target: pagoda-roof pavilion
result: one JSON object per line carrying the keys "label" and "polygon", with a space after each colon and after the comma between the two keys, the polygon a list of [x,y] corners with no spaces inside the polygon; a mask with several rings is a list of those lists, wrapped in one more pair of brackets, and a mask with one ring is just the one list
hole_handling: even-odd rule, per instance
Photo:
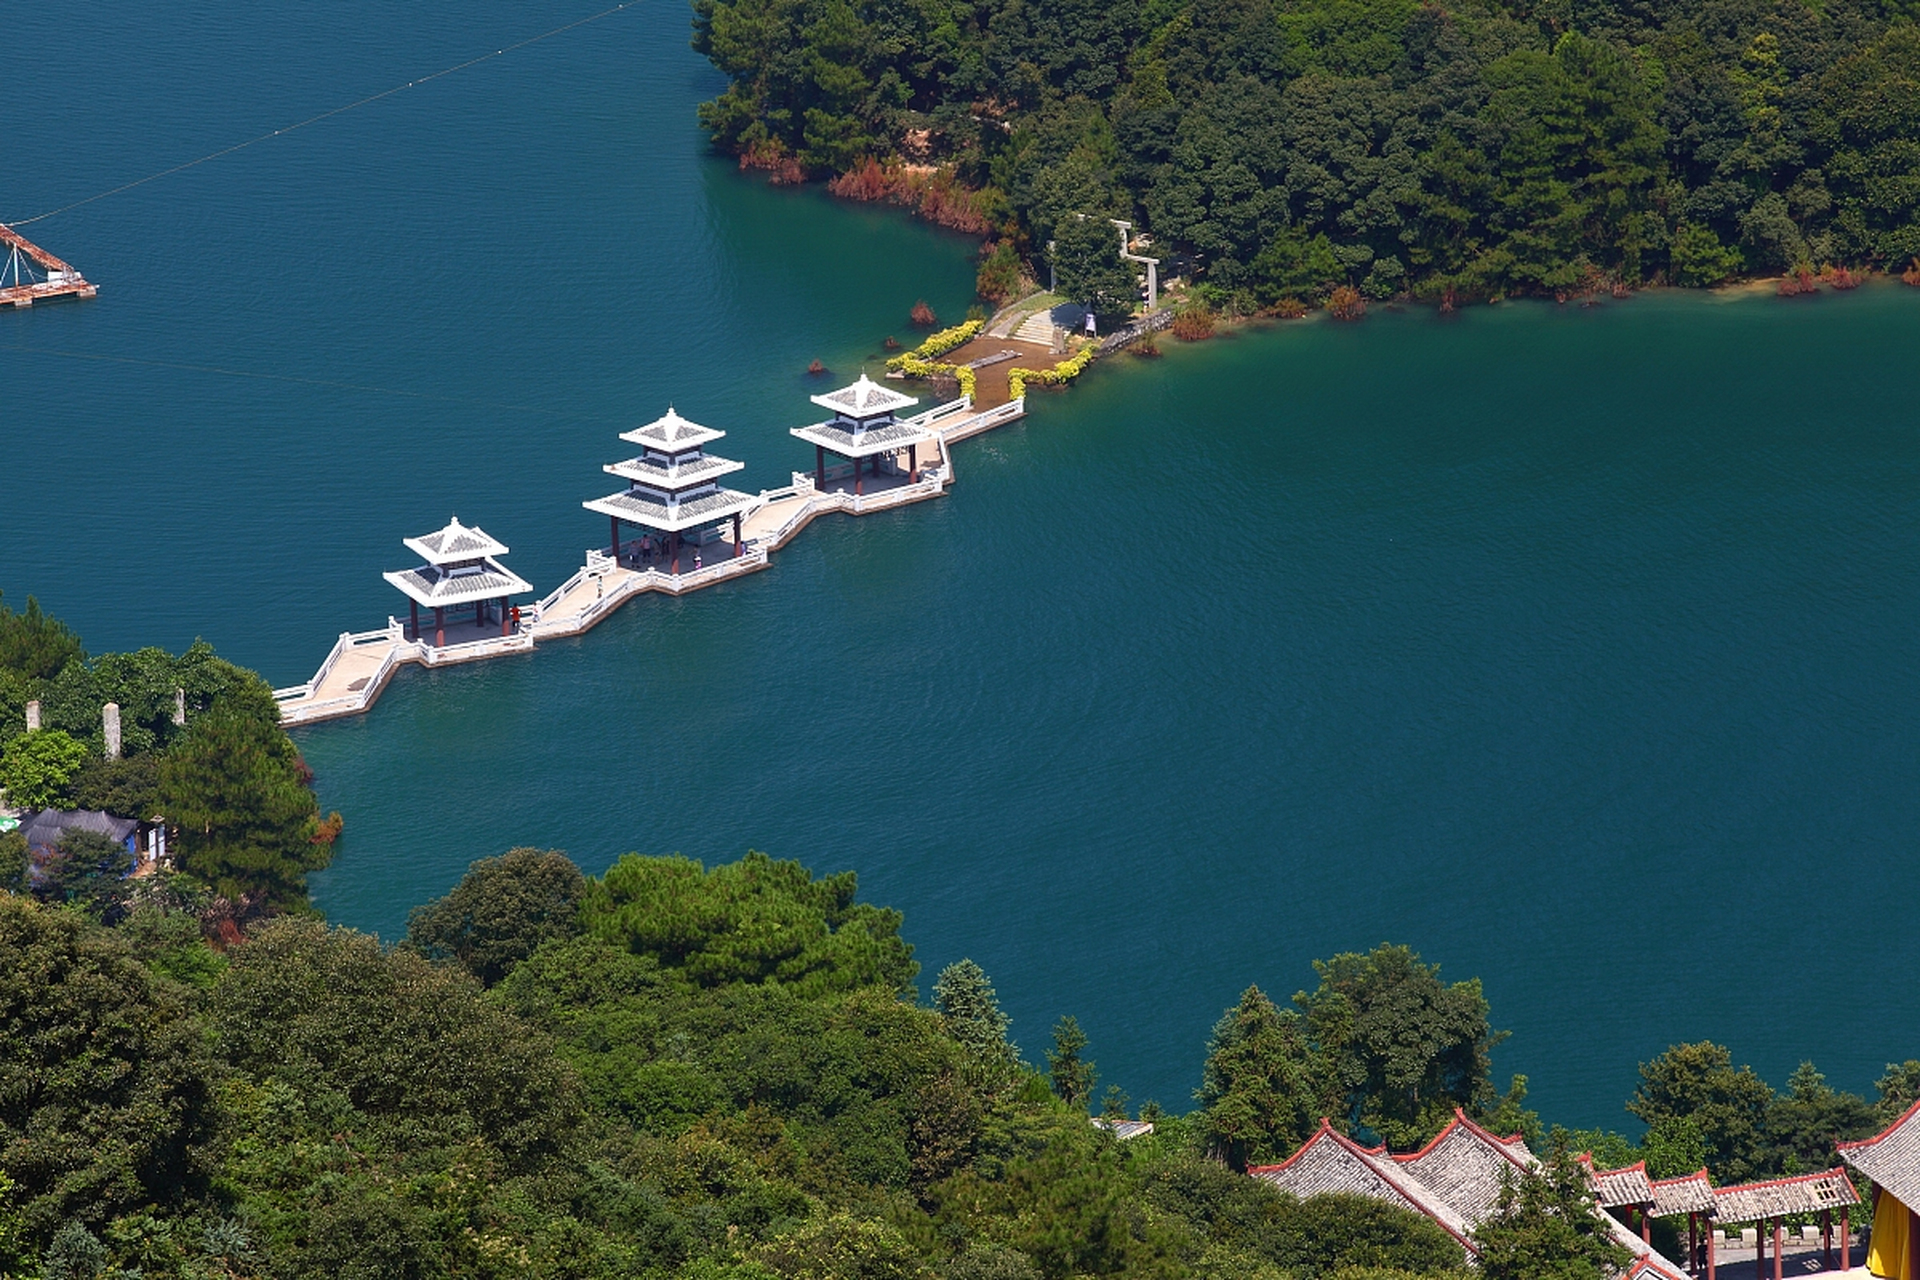
{"label": "pagoda-roof pavilion", "polygon": [[881,458],[907,451],[909,482],[918,482],[918,446],[936,440],[936,433],[898,418],[898,411],[918,403],[911,397],[873,382],[863,373],[857,382],[830,393],[810,397],[811,402],[832,411],[835,416],[826,422],[790,429],[790,434],[816,446],[816,487],[825,489],[827,452],[849,459],[853,464],[854,492],[860,494],[864,472],[880,475]]}
{"label": "pagoda-roof pavilion", "polygon": [[386,572],[382,576],[410,599],[411,638],[421,639],[420,606],[434,609],[435,647],[445,645],[446,614],[449,609],[471,608],[475,628],[487,625],[497,604],[502,636],[508,633],[511,621],[508,598],[532,590],[532,585],[500,564],[496,557],[505,554],[509,548],[480,529],[462,525],[455,516],[442,530],[402,541],[428,562],[414,569]]}
{"label": "pagoda-roof pavilion", "polygon": [[[734,555],[740,554],[742,541],[741,516],[759,500],[756,496],[720,486],[718,478],[744,469],[744,463],[706,454],[703,447],[727,433],[689,421],[670,407],[665,415],[620,437],[643,447],[640,455],[604,466],[604,470],[629,482],[625,490],[582,503],[585,508],[610,517],[612,553],[617,561],[622,557],[622,523],[632,523],[665,536],[661,553],[670,559],[671,573],[678,575],[682,534],[732,518]],[[642,538],[637,556],[642,561],[652,558],[652,539]]]}

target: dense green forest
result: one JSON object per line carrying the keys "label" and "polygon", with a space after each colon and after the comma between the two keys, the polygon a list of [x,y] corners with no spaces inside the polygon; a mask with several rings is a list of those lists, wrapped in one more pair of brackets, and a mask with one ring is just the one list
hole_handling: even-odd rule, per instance
{"label": "dense green forest", "polygon": [[[1866,1133],[1920,1090],[1920,1061],[1889,1071],[1875,1103],[1832,1089],[1807,1065],[1780,1095],[1715,1044],[1680,1045],[1644,1066],[1629,1108],[1650,1125],[1642,1147],[1614,1133],[1543,1133],[1518,1080],[1496,1091],[1489,1056],[1500,1040],[1478,981],[1450,982],[1406,949],[1387,946],[1318,963],[1314,986],[1281,1003],[1250,987],[1193,1053],[1202,1088],[1185,1116],[1100,1087],[1096,1049],[1068,1016],[1038,1054],[1019,1049],[987,975],[967,960],[946,967],[924,995],[899,913],[860,902],[852,873],[823,877],[756,853],[725,867],[629,854],[592,879],[560,853],[524,849],[476,862],[446,897],[417,909],[397,946],[296,913],[253,921],[236,941],[180,897],[142,896],[108,919],[92,903],[0,894],[0,1276],[39,1280],[192,1278],[687,1277],[691,1280],[1039,1280],[1080,1276],[1279,1280],[1461,1280],[1459,1247],[1429,1220],[1366,1198],[1294,1200],[1237,1170],[1288,1152],[1324,1114],[1351,1133],[1409,1148],[1436,1133],[1454,1108],[1528,1134],[1550,1160],[1479,1233],[1485,1280],[1537,1280],[1543,1258],[1568,1280],[1598,1280],[1621,1260],[1583,1211],[1586,1184],[1568,1154],[1592,1146],[1605,1162],[1647,1158],[1656,1173],[1708,1166],[1728,1177],[1825,1165],[1834,1138]],[[1156,1132],[1124,1143],[1090,1122],[1089,1110],[1153,1119]]]}
{"label": "dense green forest", "polygon": [[[282,727],[271,689],[258,675],[222,660],[203,640],[177,656],[156,648],[88,657],[79,636],[30,600],[20,613],[0,602],[0,799],[13,809],[90,809],[144,821],[163,816],[172,835],[172,860],[188,875],[130,882],[131,855],[104,835],[70,831],[52,857],[32,855],[18,832],[0,833],[0,890],[33,893],[48,901],[83,903],[96,915],[115,919],[138,894],[187,895],[230,920],[306,907],[306,874],[325,866],[343,822],[337,813],[321,819],[307,768]],[[120,707],[121,756],[106,758],[101,707],[111,701]],[[28,704],[39,704],[40,728],[27,729]]]}
{"label": "dense green forest", "polygon": [[992,297],[1010,288],[1019,255],[1032,263],[1080,219],[1131,218],[1173,267],[1204,283],[1202,295],[1241,310],[1288,307],[1346,285],[1378,299],[1406,294],[1443,300],[1568,293],[1657,282],[1689,286],[1831,264],[1901,270],[1920,252],[1920,32],[1910,0],[1044,0],[695,0],[694,43],[731,81],[701,113],[717,144],[790,180],[839,174],[841,191],[914,201],[933,217],[990,235],[981,291]]}

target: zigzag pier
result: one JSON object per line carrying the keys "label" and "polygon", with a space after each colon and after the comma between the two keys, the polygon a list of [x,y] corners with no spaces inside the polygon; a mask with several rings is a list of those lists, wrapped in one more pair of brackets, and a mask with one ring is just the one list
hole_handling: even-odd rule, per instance
{"label": "zigzag pier", "polygon": [[0,258],[0,305],[26,309],[37,302],[63,297],[91,298],[97,294],[97,287],[85,280],[79,271],[8,227],[0,223],[0,249],[4,249],[4,256]]}
{"label": "zigzag pier", "polygon": [[405,541],[426,563],[384,576],[409,598],[409,616],[368,632],[342,632],[313,677],[304,684],[274,690],[284,725],[296,726],[365,713],[402,665],[439,667],[534,651],[539,642],[584,634],[631,600],[649,592],[682,595],[766,568],[770,558],[818,516],[833,512],[862,516],[942,496],[955,478],[950,445],[1025,416],[1025,397],[979,410],[968,395],[908,418],[895,415],[913,400],[863,378],[852,386],[813,400],[835,413],[830,421],[791,431],[815,447],[815,469],[793,473],[791,484],[752,495],[719,487],[716,479],[742,465],[704,453],[704,445],[724,434],[669,414],[621,437],[642,446],[639,455],[604,469],[628,481],[627,489],[582,505],[611,519],[607,548],[588,549],[581,569],[531,605],[515,606],[510,597],[533,589],[499,562],[507,547],[457,519],[438,532]]}

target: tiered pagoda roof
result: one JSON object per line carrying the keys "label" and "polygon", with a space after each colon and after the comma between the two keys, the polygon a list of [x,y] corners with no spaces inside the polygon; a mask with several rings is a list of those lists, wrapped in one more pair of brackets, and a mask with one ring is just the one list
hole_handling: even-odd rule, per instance
{"label": "tiered pagoda roof", "polygon": [[897,411],[917,404],[915,398],[874,383],[863,374],[855,383],[831,393],[810,397],[811,402],[833,412],[836,416],[827,422],[791,429],[790,434],[845,457],[860,458],[890,452],[933,439],[935,433],[897,419]]}
{"label": "tiered pagoda roof", "polygon": [[1909,1208],[1920,1205],[1920,1117],[1920,1102],[1916,1102],[1897,1120],[1880,1133],[1867,1139],[1837,1143],[1840,1158],[1849,1166],[1865,1175]]}
{"label": "tiered pagoda roof", "polygon": [[680,532],[740,514],[758,500],[754,496],[719,486],[718,478],[744,469],[744,463],[706,454],[703,447],[727,433],[686,420],[670,407],[665,416],[621,435],[621,439],[644,446],[641,455],[602,468],[629,482],[627,490],[582,503],[588,509],[666,533]]}
{"label": "tiered pagoda roof", "polygon": [[384,573],[382,577],[420,605],[442,608],[493,600],[533,590],[531,584],[501,565],[495,557],[506,554],[509,548],[477,527],[464,526],[454,517],[444,529],[420,537],[403,539],[403,544],[428,562],[418,568]]}

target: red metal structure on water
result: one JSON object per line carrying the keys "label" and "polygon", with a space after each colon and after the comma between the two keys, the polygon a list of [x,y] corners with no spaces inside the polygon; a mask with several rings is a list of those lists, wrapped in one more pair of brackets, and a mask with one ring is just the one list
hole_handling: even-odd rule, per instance
{"label": "red metal structure on water", "polygon": [[0,256],[0,306],[28,307],[41,300],[68,296],[86,298],[94,297],[98,290],[75,269],[4,225],[0,223],[0,249],[4,249],[4,256]]}

